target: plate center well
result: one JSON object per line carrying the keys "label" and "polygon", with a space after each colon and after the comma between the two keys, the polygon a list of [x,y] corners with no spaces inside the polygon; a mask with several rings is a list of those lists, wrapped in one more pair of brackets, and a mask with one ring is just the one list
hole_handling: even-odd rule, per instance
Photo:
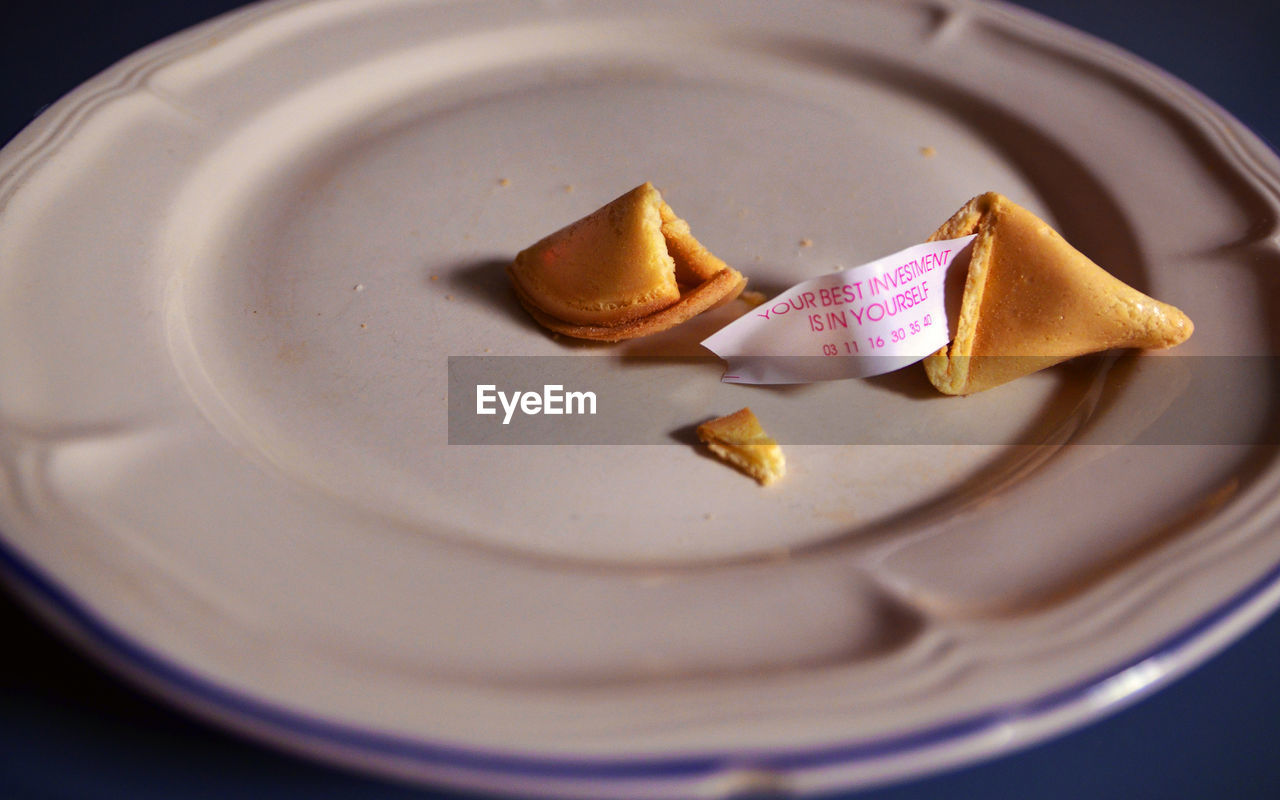
{"label": "plate center well", "polygon": [[[545,69],[536,85],[501,71],[452,86],[445,99],[428,91],[378,113],[300,135],[283,119],[252,146],[280,151],[244,174],[226,176],[244,186],[218,215],[183,286],[186,322],[206,386],[192,390],[224,432],[295,479],[436,534],[546,557],[633,563],[738,560],[807,547],[939,512],[973,494],[976,477],[1010,468],[1008,443],[1049,431],[1076,412],[1081,388],[1057,373],[1028,379],[996,398],[961,401],[934,395],[916,371],[877,381],[773,389],[723,386],[716,362],[653,361],[652,377],[638,382],[632,369],[594,371],[628,390],[608,414],[657,419],[670,438],[656,445],[613,440],[596,446],[448,444],[448,359],[452,356],[572,357],[614,359],[620,354],[666,357],[698,354],[697,341],[737,313],[731,308],[653,341],[617,347],[581,346],[550,336],[531,322],[512,297],[502,266],[520,249],[644,180],[652,180],[705,244],[768,294],[822,272],[863,262],[919,241],[995,174],[1006,191],[1035,198],[1019,173],[973,131],[936,106],[857,75],[771,68],[763,86],[713,70],[696,77],[644,62],[601,69],[586,63]],[[687,437],[691,425],[750,404],[787,446],[792,474],[768,490],[706,457]],[[792,436],[800,420],[831,420],[830,437]],[[532,359],[520,374],[536,378]]]}

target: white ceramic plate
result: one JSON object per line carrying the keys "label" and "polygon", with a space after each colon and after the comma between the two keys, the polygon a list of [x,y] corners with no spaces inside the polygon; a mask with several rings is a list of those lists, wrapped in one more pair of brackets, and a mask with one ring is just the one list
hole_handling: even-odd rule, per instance
{"label": "white ceramic plate", "polygon": [[[110,664],[190,709],[281,745],[383,772],[474,788],[593,797],[709,797],[759,789],[817,790],[891,780],[1021,746],[1097,716],[1203,660],[1280,602],[1273,356],[1278,162],[1255,138],[1201,97],[1113,48],[1009,7],[967,3],[331,1],[255,5],[145,49],[60,101],[0,153],[0,526],[4,569],[26,595]],[[1188,311],[1197,334],[1173,354],[1084,362],[963,400],[933,395],[918,373],[777,391],[719,384],[715,364],[663,358],[638,371],[617,355],[687,356],[733,309],[629,346],[580,348],[544,335],[513,302],[500,267],[516,250],[644,180],[654,181],[703,242],[767,290],[916,243],[972,195],[994,188],[1047,217],[1077,246],[1129,282]],[[590,356],[622,394],[616,413],[647,418],[671,443],[627,446],[469,446],[448,444],[448,356]],[[792,474],[766,491],[680,441],[690,407],[720,414],[749,402],[785,441],[830,425],[832,443],[788,446]]]}

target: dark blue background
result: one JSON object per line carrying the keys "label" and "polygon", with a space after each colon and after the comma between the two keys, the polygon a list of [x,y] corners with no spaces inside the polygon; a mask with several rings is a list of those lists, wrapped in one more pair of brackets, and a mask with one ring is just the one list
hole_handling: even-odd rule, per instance
{"label": "dark blue background", "polygon": [[[0,627],[8,648],[0,660],[0,798],[66,800],[242,798],[400,800],[461,800],[462,794],[405,787],[306,762],[249,744],[157,705],[101,671],[63,643],[0,590]],[[1280,616],[1274,615],[1249,635],[1188,676],[1125,711],[1045,744],[971,767],[878,790],[841,796],[872,800],[915,800],[954,798],[1280,798]],[[1280,141],[1280,112],[1275,101],[1280,68],[1280,3],[1246,0],[1209,3],[1180,0],[1025,0],[1022,4],[1121,45],[1197,87],[1274,145]],[[164,36],[240,4],[234,0],[141,0],[24,3],[20,11],[11,0],[0,13],[0,142],[7,141],[44,107],[117,59]]]}

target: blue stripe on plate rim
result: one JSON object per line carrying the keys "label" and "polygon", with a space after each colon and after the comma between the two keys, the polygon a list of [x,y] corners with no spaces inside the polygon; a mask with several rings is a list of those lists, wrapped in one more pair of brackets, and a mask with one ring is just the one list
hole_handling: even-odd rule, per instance
{"label": "blue stripe on plate rim", "polygon": [[[1250,627],[1280,604],[1280,592],[1273,598],[1263,598],[1268,589],[1280,586],[1280,563],[1223,604],[1155,646],[1107,670],[1031,701],[1013,704],[916,731],[875,740],[812,747],[796,752],[742,752],[634,757],[573,758],[532,756],[418,740],[311,717],[228,689],[154,653],[96,617],[90,609],[25,560],[10,544],[0,537],[0,573],[34,596],[19,595],[34,607],[88,637],[89,650],[99,648],[149,680],[134,680],[147,688],[165,690],[304,742],[321,742],[360,754],[413,760],[418,763],[519,777],[594,780],[709,778],[731,769],[753,768],[791,772],[861,763],[919,752],[988,732],[1001,725],[1038,718],[1085,700],[1112,681],[1152,662],[1176,657],[1257,602],[1264,601]],[[1211,656],[1211,651],[1196,659],[1159,671],[1153,678],[1097,704],[1098,715],[1150,690]],[[1243,630],[1221,642],[1223,646],[1243,634]]]}

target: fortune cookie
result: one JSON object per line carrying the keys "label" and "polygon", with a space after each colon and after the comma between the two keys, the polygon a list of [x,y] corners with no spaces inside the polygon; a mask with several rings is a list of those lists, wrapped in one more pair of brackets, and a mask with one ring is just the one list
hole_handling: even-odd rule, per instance
{"label": "fortune cookie", "polygon": [[939,391],[957,396],[979,392],[1077,356],[1117,348],[1167,348],[1185,341],[1193,332],[1193,322],[1179,309],[1151,298],[1121,282],[1070,245],[1044,221],[995,192],[973,198],[930,237],[931,242],[975,234],[953,341],[923,361],[928,378]]}
{"label": "fortune cookie", "polygon": [[706,250],[692,235],[688,224],[676,215],[653,186],[646,182],[587,216],[559,230],[518,253],[508,270],[520,302],[542,326],[559,333],[589,340],[617,341],[656,333],[737,297],[747,283],[745,277]]}
{"label": "fortune cookie", "polygon": [[750,408],[745,407],[731,414],[704,422],[696,428],[696,435],[716,456],[754,478],[762,485],[769,485],[785,474],[785,457],[779,444],[767,434]]}

